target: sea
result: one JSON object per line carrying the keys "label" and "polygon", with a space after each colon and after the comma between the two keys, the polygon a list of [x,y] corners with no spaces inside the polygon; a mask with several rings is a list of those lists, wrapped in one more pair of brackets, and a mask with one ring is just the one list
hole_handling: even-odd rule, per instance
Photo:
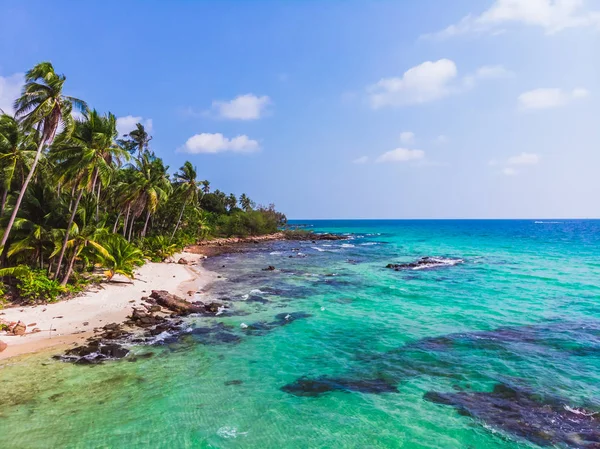
{"label": "sea", "polygon": [[345,240],[288,241],[251,244],[244,253],[225,254],[206,260],[205,267],[221,276],[196,298],[224,305],[216,317],[188,317],[180,333],[159,336],[149,343],[129,343],[130,356],[96,365],[65,363],[45,352],[0,362],[0,447],[6,448],[391,448],[498,449],[554,447],[565,448],[600,448],[600,220],[534,220],[298,220],[291,223],[302,229],[345,236]]}

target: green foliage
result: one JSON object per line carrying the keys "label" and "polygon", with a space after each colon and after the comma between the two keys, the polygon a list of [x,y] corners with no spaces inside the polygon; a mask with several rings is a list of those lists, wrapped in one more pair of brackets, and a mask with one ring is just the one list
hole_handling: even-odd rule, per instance
{"label": "green foliage", "polygon": [[183,246],[176,243],[171,243],[171,239],[163,235],[149,237],[142,240],[141,245],[144,256],[154,262],[160,262],[172,256],[177,252],[181,250]]}
{"label": "green foliage", "polygon": [[16,288],[19,297],[27,301],[38,301],[53,302],[57,300],[61,294],[65,293],[65,289],[56,281],[49,279],[45,270],[38,270],[32,269],[24,265],[7,268],[0,270],[0,275],[9,276],[13,276],[16,280]]}
{"label": "green foliage", "polygon": [[139,122],[133,131],[119,139],[115,114],[89,109],[86,103],[63,93],[67,77],[56,72],[50,62],[42,62],[27,72],[22,92],[16,101],[14,117],[0,112],[0,228],[4,228],[0,245],[3,255],[0,276],[4,277],[5,284],[0,283],[0,298],[54,301],[62,294],[72,294],[82,290],[90,281],[94,268],[103,266],[110,280],[117,273],[133,278],[133,268],[144,263],[144,257],[154,261],[164,260],[188,245],[213,236],[252,236],[275,232],[285,221],[285,217],[271,206],[259,207],[244,193],[238,196],[211,188],[210,182],[198,177],[206,175],[187,161],[174,173],[150,148],[151,137]]}
{"label": "green foliage", "polygon": [[144,265],[143,251],[122,237],[113,233],[103,242],[103,246],[108,254],[103,258],[102,265],[107,269],[106,274],[109,280],[113,278],[115,274],[121,274],[131,279],[135,278],[133,272],[135,267]]}

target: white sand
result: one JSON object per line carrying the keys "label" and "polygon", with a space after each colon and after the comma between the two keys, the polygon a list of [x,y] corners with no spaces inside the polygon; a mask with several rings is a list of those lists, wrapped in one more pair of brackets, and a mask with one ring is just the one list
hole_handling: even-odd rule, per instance
{"label": "white sand", "polygon": [[[216,278],[215,274],[202,268],[198,262],[201,256],[183,252],[173,257],[176,262],[181,256],[195,264],[191,266],[174,263],[148,263],[136,270],[134,282],[104,283],[100,289],[93,289],[67,301],[44,305],[5,309],[0,317],[8,321],[23,321],[27,326],[27,333],[22,336],[10,336],[0,334],[0,339],[9,345],[7,349],[0,353],[0,359],[31,352],[35,352],[55,346],[64,346],[84,339],[92,335],[93,329],[113,322],[122,323],[130,313],[133,306],[142,304],[141,298],[150,294],[152,290],[166,290],[189,300],[188,291],[197,291]],[[39,328],[42,332],[30,333],[33,328]],[[119,279],[127,281],[124,277]]]}

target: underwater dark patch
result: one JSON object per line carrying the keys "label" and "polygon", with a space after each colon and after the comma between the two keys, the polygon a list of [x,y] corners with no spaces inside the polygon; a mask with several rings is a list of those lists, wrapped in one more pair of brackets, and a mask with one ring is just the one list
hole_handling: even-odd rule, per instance
{"label": "underwater dark patch", "polygon": [[424,395],[424,399],[434,403],[452,406],[462,415],[474,418],[503,431],[541,446],[550,446],[557,445],[580,449],[600,448],[600,415],[596,412],[569,406],[569,401],[557,397],[541,395],[526,389],[497,383],[492,392],[455,392],[449,393],[429,392]]}
{"label": "underwater dark patch", "polygon": [[298,379],[294,382],[281,387],[282,391],[296,396],[311,397],[316,397],[326,393],[334,391],[355,392],[378,394],[394,392],[398,392],[397,388],[383,379],[365,379],[335,378],[321,377],[314,379],[303,377]]}

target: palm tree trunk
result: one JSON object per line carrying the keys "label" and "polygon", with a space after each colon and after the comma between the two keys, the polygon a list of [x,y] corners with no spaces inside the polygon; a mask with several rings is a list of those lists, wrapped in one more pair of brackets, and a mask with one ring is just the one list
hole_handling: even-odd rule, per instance
{"label": "palm tree trunk", "polygon": [[128,236],[127,240],[130,241],[132,241],[131,240],[133,229],[135,222],[135,215],[133,215],[130,220],[130,224]]}
{"label": "palm tree trunk", "polygon": [[64,238],[61,250],[57,264],[56,273],[55,271],[54,279],[58,278],[61,268],[62,263],[70,233],[70,230],[72,226],[79,203],[83,193],[83,188],[81,188],[78,195],[73,208],[65,233],[65,238]]}
{"label": "palm tree trunk", "polygon": [[60,285],[64,287],[67,283],[72,272],[74,264],[77,254],[78,247],[76,245],[73,252],[73,255],[70,260],[66,273]]}
{"label": "palm tree trunk", "polygon": [[179,217],[178,221],[174,230],[171,237],[171,242],[176,233],[180,224],[182,217],[183,214],[187,203],[187,199],[185,200],[183,204]]}
{"label": "palm tree trunk", "polygon": [[27,189],[28,185],[34,174],[35,170],[40,158],[45,141],[46,140],[42,139],[39,144],[37,150],[36,155],[32,164],[29,172],[22,186],[14,208],[6,228],[4,231],[3,237],[0,246],[4,247],[7,241],[13,226],[21,204],[22,200]]}
{"label": "palm tree trunk", "polygon": [[98,186],[97,195],[96,214],[96,222],[98,222],[99,218],[99,209],[100,197],[101,187],[101,183],[99,183]]}
{"label": "palm tree trunk", "polygon": [[6,189],[3,189],[2,197],[1,201],[0,212],[0,216],[3,215],[7,199],[8,191],[7,187]]}
{"label": "palm tree trunk", "polygon": [[124,220],[123,231],[123,237],[126,237],[127,235],[127,227],[129,223],[130,210],[131,206],[130,203],[127,208],[127,212]]}
{"label": "palm tree trunk", "polygon": [[113,227],[112,233],[115,234],[117,230],[118,225],[121,214],[122,214],[120,210],[115,221],[115,223]]}
{"label": "palm tree trunk", "polygon": [[143,230],[142,229],[141,237],[145,237],[149,220],[151,215],[150,211],[148,211],[147,214]]}
{"label": "palm tree trunk", "polygon": [[73,186],[71,192],[69,207],[69,211],[72,212],[73,200],[75,197],[76,184],[73,184]]}

